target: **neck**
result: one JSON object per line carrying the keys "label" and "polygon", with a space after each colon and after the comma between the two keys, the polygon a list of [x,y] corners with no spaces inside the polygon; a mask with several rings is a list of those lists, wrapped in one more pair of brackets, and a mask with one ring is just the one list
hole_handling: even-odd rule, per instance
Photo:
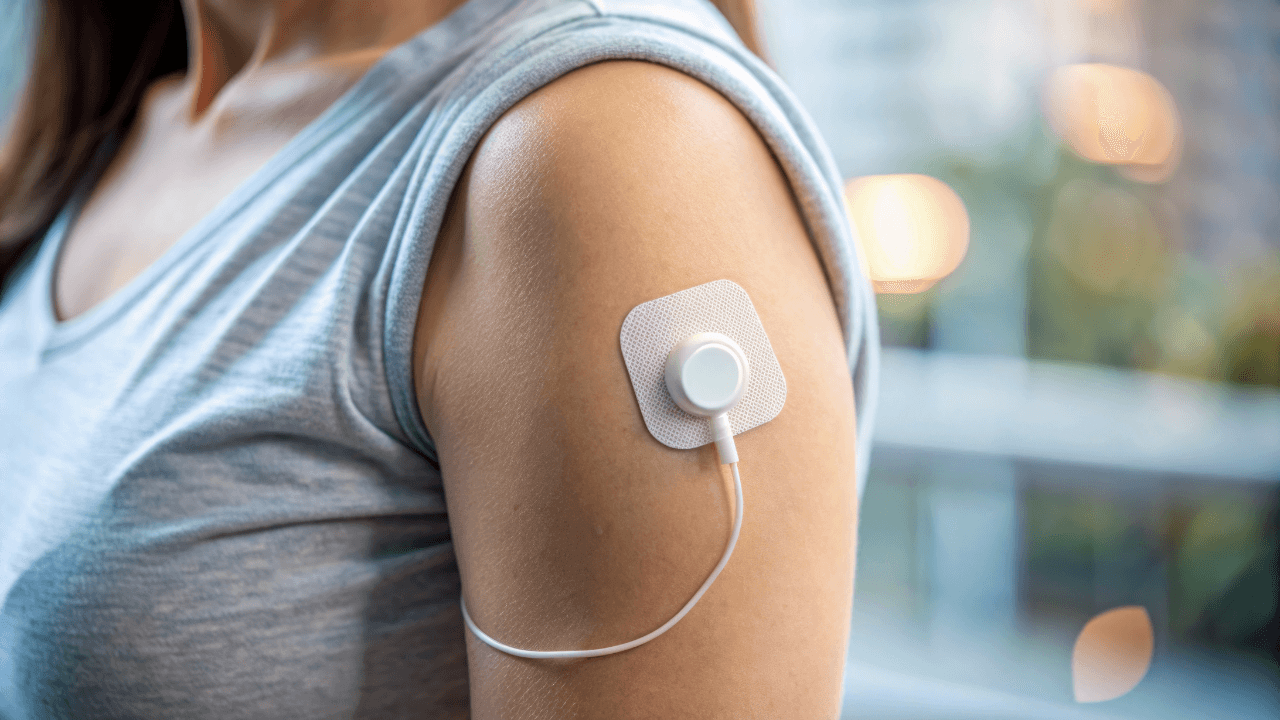
{"label": "neck", "polygon": [[188,80],[190,88],[189,116],[194,121],[202,117],[232,79],[246,77],[263,70],[310,70],[332,65],[350,67],[370,64],[388,50],[444,18],[466,0],[181,0],[188,29],[190,53]]}

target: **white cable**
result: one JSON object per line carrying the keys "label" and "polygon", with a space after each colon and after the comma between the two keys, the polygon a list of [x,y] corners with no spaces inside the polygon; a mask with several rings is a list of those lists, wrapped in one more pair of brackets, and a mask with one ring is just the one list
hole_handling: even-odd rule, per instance
{"label": "white cable", "polygon": [[535,659],[564,659],[597,657],[622,652],[644,644],[660,636],[682,619],[697,603],[719,575],[731,556],[739,536],[743,514],[743,497],[740,477],[736,462],[730,464],[734,480],[736,501],[732,531],[724,554],[709,576],[693,596],[680,610],[677,614],[660,627],[644,636],[622,644],[603,648],[586,650],[540,651],[519,649],[499,642],[481,631],[470,617],[464,600],[460,603],[465,624],[478,639],[495,649],[514,656]]}

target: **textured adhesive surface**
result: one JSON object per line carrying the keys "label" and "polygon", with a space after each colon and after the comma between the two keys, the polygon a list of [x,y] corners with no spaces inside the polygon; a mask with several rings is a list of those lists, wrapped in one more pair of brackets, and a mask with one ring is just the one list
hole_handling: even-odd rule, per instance
{"label": "textured adhesive surface", "polygon": [[728,415],[735,435],[763,424],[776,417],[785,403],[786,385],[782,371],[751,300],[743,288],[730,280],[717,280],[644,303],[634,308],[623,322],[620,339],[623,356],[644,421],[651,434],[664,445],[678,449],[692,449],[712,442],[710,424],[706,419],[685,413],[670,398],[665,383],[665,365],[668,354],[680,340],[701,332],[720,332],[735,340],[744,351],[750,364],[749,382],[742,399]]}

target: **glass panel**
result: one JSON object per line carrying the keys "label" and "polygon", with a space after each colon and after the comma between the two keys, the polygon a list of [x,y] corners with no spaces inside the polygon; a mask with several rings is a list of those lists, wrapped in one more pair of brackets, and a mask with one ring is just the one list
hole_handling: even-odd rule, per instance
{"label": "glass panel", "polygon": [[[1272,0],[897,0],[770,0],[761,8],[771,61],[811,112],[849,182],[847,200],[864,243],[898,243],[888,250],[864,249],[875,281],[886,257],[932,241],[926,233],[883,239],[865,178],[917,173],[941,180],[962,199],[969,224],[968,251],[956,271],[939,281],[877,287],[886,360],[876,449],[862,510],[853,635],[846,692],[846,717],[923,718],[990,717],[1280,717],[1277,527],[1280,506],[1280,17]],[[1087,689],[1080,665],[1091,650],[1085,624],[1124,607],[1129,623],[1150,622],[1150,661],[1127,686],[1104,692]]]}

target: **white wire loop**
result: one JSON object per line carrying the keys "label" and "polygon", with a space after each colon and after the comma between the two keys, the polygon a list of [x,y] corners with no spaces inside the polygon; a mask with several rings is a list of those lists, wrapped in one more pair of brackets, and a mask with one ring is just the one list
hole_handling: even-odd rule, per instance
{"label": "white wire loop", "polygon": [[467,611],[465,600],[460,601],[464,623],[478,639],[495,649],[514,656],[533,659],[568,659],[598,657],[626,651],[644,644],[660,636],[676,624],[695,606],[719,575],[731,557],[740,533],[743,514],[743,496],[740,476],[736,462],[730,465],[734,481],[736,501],[732,531],[723,555],[708,577],[688,602],[671,619],[655,630],[641,637],[622,644],[597,649],[548,651],[527,650],[513,647],[497,641],[479,629]]}

